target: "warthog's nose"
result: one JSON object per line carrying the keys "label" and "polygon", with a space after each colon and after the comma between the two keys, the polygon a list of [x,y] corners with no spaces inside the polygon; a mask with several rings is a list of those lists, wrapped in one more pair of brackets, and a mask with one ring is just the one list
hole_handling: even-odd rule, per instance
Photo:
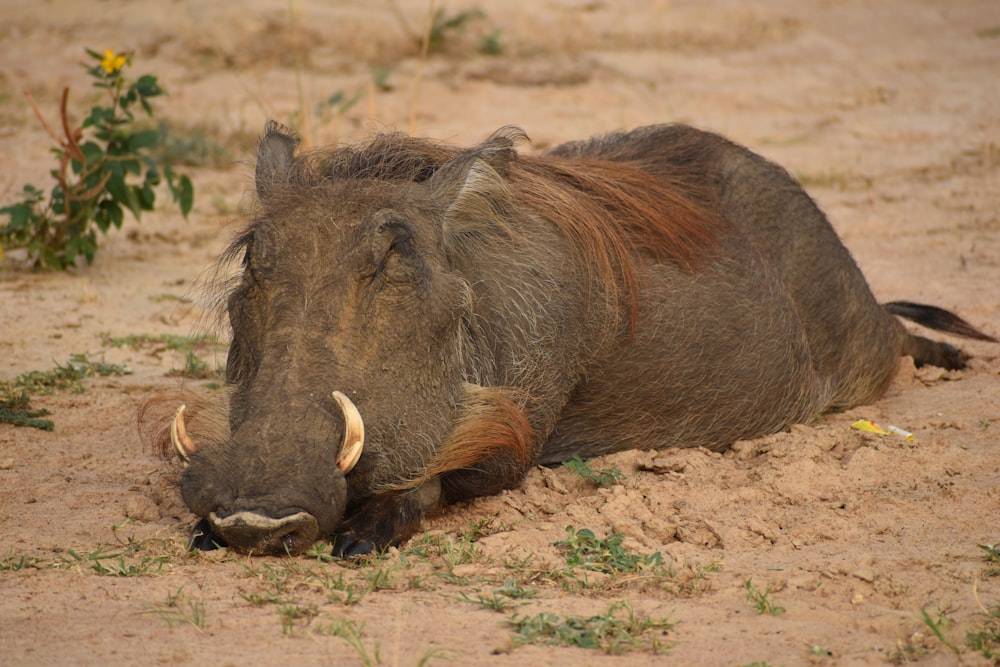
{"label": "warthog's nose", "polygon": [[318,537],[318,522],[312,514],[302,511],[280,518],[271,517],[258,511],[242,510],[220,518],[214,511],[208,515],[207,521],[213,533],[217,535],[229,546],[240,551],[258,554],[285,555],[296,555],[308,549]]}

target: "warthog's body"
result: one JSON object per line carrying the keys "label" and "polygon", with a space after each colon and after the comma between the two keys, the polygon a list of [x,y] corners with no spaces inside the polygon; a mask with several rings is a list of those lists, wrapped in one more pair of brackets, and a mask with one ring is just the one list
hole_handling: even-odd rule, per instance
{"label": "warthog's body", "polygon": [[[781,168],[717,136],[681,126],[659,126],[558,147],[542,158],[517,157],[511,146],[518,132],[505,130],[469,152],[390,134],[363,146],[293,156],[296,140],[272,124],[262,142],[256,170],[260,209],[229,255],[244,262],[243,277],[227,296],[233,337],[228,364],[231,433],[214,441],[179,445],[190,461],[180,484],[184,498],[210,540],[257,552],[300,552],[316,538],[338,535],[334,551],[348,555],[399,543],[417,530],[422,513],[439,502],[492,493],[516,485],[531,466],[626,449],[705,446],[716,449],[881,396],[904,353],[920,362],[961,368],[965,358],[956,349],[908,334],[888,310],[959,334],[984,337],[952,314],[913,304],[878,305],[853,260],[813,201]],[[355,468],[335,463],[346,426],[332,391],[344,392],[364,419],[365,450]]]}

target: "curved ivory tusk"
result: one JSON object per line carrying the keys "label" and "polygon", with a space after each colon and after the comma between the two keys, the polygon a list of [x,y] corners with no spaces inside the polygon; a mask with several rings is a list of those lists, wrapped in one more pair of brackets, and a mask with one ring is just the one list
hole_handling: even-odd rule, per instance
{"label": "curved ivory tusk", "polygon": [[187,433],[183,415],[186,405],[181,405],[175,414],[170,428],[171,441],[179,457],[184,464],[187,464],[191,455],[196,451],[196,447]]}
{"label": "curved ivory tusk", "polygon": [[345,474],[353,469],[361,455],[364,443],[364,424],[361,416],[357,408],[346,395],[338,391],[334,391],[332,395],[338,404],[344,416],[345,424],[344,437],[336,461],[337,465]]}

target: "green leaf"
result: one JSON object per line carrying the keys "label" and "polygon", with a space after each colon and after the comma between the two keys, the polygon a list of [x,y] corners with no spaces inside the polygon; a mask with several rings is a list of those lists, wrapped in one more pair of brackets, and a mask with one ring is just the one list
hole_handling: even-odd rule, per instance
{"label": "green leaf", "polygon": [[182,215],[186,218],[192,209],[194,198],[194,192],[193,185],[190,179],[187,175],[180,175],[180,181],[181,193],[179,199],[179,204],[181,209]]}
{"label": "green leaf", "polygon": [[144,210],[142,202],[143,196],[142,190],[140,186],[130,186],[128,189],[128,200],[122,203],[126,206],[137,220],[141,220],[141,212]]}
{"label": "green leaf", "polygon": [[0,214],[8,215],[10,218],[10,223],[0,231],[5,234],[13,232],[15,230],[28,227],[30,222],[34,216],[34,207],[22,202],[23,203],[17,204],[0,209]]}
{"label": "green leaf", "polygon": [[88,264],[92,264],[97,248],[96,233],[90,229],[87,233],[80,235],[75,235],[68,237],[64,244],[63,251],[64,262],[66,266],[72,265],[80,254],[84,257]]}
{"label": "green leaf", "polygon": [[184,174],[175,174],[171,168],[167,167],[165,172],[173,200],[178,204],[184,218],[187,218],[193,206],[194,196],[194,192],[192,183],[189,177]]}
{"label": "green leaf", "polygon": [[135,92],[139,97],[152,97],[164,94],[165,90],[160,86],[156,77],[148,74],[142,76],[132,85],[130,90]]}
{"label": "green leaf", "polygon": [[84,156],[87,163],[93,163],[97,162],[103,158],[105,154],[105,150],[98,144],[92,141],[88,141],[80,144],[80,149]]}
{"label": "green leaf", "polygon": [[94,219],[98,226],[102,232],[107,232],[112,225],[116,228],[121,228],[124,218],[124,214],[120,205],[114,199],[105,199],[100,202]]}
{"label": "green leaf", "polygon": [[159,140],[159,130],[155,129],[145,130],[133,133],[128,141],[128,149],[133,153],[138,153],[145,149],[151,148],[156,146]]}
{"label": "green leaf", "polygon": [[90,127],[101,128],[106,128],[114,118],[113,110],[110,108],[95,106],[91,110],[90,115],[83,121],[82,128]]}
{"label": "green leaf", "polygon": [[113,199],[128,206],[129,195],[124,172],[121,164],[116,162],[108,164],[108,170],[111,175],[105,186],[105,190],[110,194]]}
{"label": "green leaf", "polygon": [[142,159],[147,171],[144,178],[145,183],[151,186],[156,186],[160,184],[161,180],[160,173],[152,159],[147,157]]}
{"label": "green leaf", "polygon": [[96,234],[91,229],[86,235],[80,238],[80,242],[81,250],[85,257],[88,264],[92,264],[96,254],[97,246]]}
{"label": "green leaf", "polygon": [[148,181],[143,184],[142,188],[136,187],[136,191],[140,196],[139,198],[140,204],[143,210],[153,210],[155,199],[155,191],[151,184]]}
{"label": "green leaf", "polygon": [[142,165],[139,159],[124,159],[118,161],[124,171],[136,175],[140,175],[142,172]]}

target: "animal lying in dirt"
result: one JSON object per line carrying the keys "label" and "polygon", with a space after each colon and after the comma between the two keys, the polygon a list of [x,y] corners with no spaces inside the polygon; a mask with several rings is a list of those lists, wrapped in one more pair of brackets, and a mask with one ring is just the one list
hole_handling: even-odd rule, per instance
{"label": "animal lying in dirt", "polygon": [[660,125],[559,146],[538,157],[515,152],[523,132],[506,127],[470,150],[388,133],[363,144],[297,153],[294,134],[271,122],[260,145],[256,168],[257,209],[222,261],[242,264],[224,297],[233,335],[226,370],[229,387],[226,426],[199,432],[197,424],[211,421],[210,407],[191,405],[162,421],[160,441],[172,444],[186,465],[179,483],[184,502],[199,518],[194,545],[218,544],[261,554],[299,554],[319,538],[333,539],[335,555],[351,556],[400,544],[418,531],[422,516],[437,505],[515,487],[531,467],[633,448],[704,447],[723,450],[734,441],[775,432],[834,410],[873,401],[887,389],[901,355],[949,369],[963,368],[967,356],[951,346],[908,333],[896,316],[964,337],[993,340],[948,311],[902,301],[878,305],[861,273],[820,209],[784,169],[717,135],[678,125]]}

